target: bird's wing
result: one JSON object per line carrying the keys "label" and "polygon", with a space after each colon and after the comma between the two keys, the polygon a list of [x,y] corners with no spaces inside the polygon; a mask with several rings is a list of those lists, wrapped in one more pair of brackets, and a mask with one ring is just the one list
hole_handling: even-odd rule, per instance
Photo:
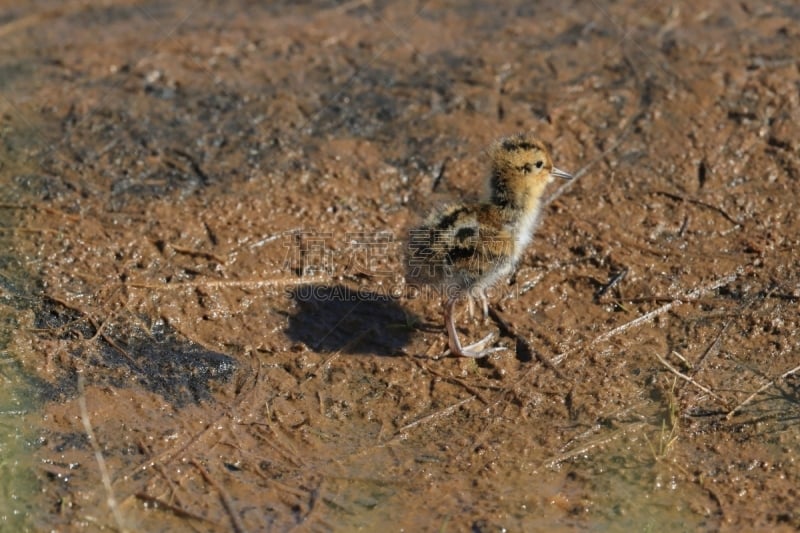
{"label": "bird's wing", "polygon": [[452,205],[430,216],[423,225],[411,231],[408,247],[407,266],[408,279],[415,282],[430,283],[455,282],[461,286],[469,286],[510,259],[513,245],[512,237],[503,224],[501,218],[487,205]]}
{"label": "bird's wing", "polygon": [[496,270],[510,261],[513,248],[513,237],[504,224],[501,218],[494,210],[487,206],[483,206],[475,212],[475,225],[465,225],[458,230],[456,241],[450,256],[457,267],[468,271],[477,278],[483,276],[488,272]]}

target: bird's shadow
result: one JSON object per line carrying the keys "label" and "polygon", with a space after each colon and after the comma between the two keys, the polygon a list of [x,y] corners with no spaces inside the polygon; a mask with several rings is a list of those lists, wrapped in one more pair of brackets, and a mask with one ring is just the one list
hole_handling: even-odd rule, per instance
{"label": "bird's shadow", "polygon": [[340,351],[355,354],[373,354],[385,356],[401,355],[401,348],[408,344],[413,328],[414,318],[398,302],[396,297],[346,285],[305,284],[293,288],[289,294],[298,307],[296,313],[290,316],[285,333],[293,341],[303,343],[315,351],[326,352]]}

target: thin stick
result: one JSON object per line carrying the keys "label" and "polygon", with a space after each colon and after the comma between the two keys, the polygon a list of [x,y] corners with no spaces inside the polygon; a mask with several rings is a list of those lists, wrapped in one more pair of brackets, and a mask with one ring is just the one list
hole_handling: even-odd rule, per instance
{"label": "thin stick", "polygon": [[734,415],[761,393],[773,386],[779,381],[783,380],[791,375],[800,371],[800,366],[798,366],[784,373],[777,378],[769,382],[746,398],[746,399],[730,411],[726,416],[726,420],[730,420]]}
{"label": "thin stick", "polygon": [[88,439],[94,451],[96,461],[101,475],[101,479],[107,495],[107,503],[118,529],[123,532],[128,531],[124,524],[114,493],[108,470],[100,447],[92,428],[88,412],[84,390],[84,378],[79,373],[78,378],[78,387],[80,395],[78,399],[82,423]]}
{"label": "thin stick", "polygon": [[200,515],[194,513],[177,505],[166,502],[157,497],[148,494],[143,492],[138,492],[133,495],[138,499],[154,505],[158,507],[162,507],[170,511],[178,517],[192,519],[208,523],[216,526],[221,529],[222,529],[221,525]]}
{"label": "thin stick", "polygon": [[81,308],[53,295],[46,295],[47,298],[56,303],[81,314],[89,321],[96,330],[96,334],[89,340],[92,341],[98,335],[130,362],[137,369],[141,370],[140,366],[133,357],[129,354],[112,339],[104,333],[102,331],[104,325],[99,324],[93,317],[91,314]]}
{"label": "thin stick", "polygon": [[309,284],[312,283],[330,281],[330,278],[312,277],[303,277],[299,278],[287,278],[256,280],[213,280],[156,284],[139,282],[130,282],[124,283],[124,287],[157,290],[177,290],[189,288],[235,287],[250,288],[258,288],[280,286],[289,286]]}
{"label": "thin stick", "polygon": [[[693,373],[697,373],[700,368],[711,354],[718,352],[722,337],[728,328],[733,322],[733,318],[730,318],[725,322],[714,340],[703,353],[694,366],[694,370]],[[763,300],[770,297],[779,287],[775,286],[762,296],[757,294],[749,298],[743,303],[738,308],[736,316],[741,316],[745,310],[758,300]]]}
{"label": "thin stick", "polygon": [[180,455],[199,443],[203,441],[210,435],[214,435],[221,422],[227,415],[223,413],[212,422],[207,424],[202,430],[190,436],[187,442],[178,447],[177,445],[163,451],[141,463],[137,464],[123,473],[122,475],[118,476],[118,480],[127,480],[137,472],[141,472],[159,463],[166,465]]}
{"label": "thin stick", "polygon": [[728,406],[727,402],[708,388],[700,384],[693,378],[682,373],[672,366],[668,361],[655,352],[653,355],[671,372],[682,379],[688,382],[702,391],[708,394],[722,403],[726,407]]}
{"label": "thin stick", "polygon": [[[347,342],[347,344],[329,356],[321,363],[316,366],[313,371],[306,375],[305,381],[309,381],[318,375],[319,372],[327,367],[344,352],[351,350],[359,344],[363,340],[366,335],[374,332],[374,327],[371,326],[360,333]],[[315,349],[319,349],[318,345]]]}
{"label": "thin stick", "polygon": [[534,349],[530,342],[517,332],[516,328],[509,323],[502,317],[498,311],[493,308],[489,308],[489,314],[504,334],[526,345],[530,351],[543,366],[555,373],[557,377],[563,380],[567,380],[566,376],[545,356]]}
{"label": "thin stick", "polygon": [[[44,212],[50,214],[60,215],[70,220],[77,221],[81,221],[81,216],[69,214],[55,208],[45,206],[33,205],[21,205],[4,203],[0,204],[0,208],[11,209],[17,209],[24,210],[29,209]],[[0,35],[2,35],[2,27],[0,27]]]}
{"label": "thin stick", "polygon": [[363,5],[368,5],[372,3],[372,0],[350,0],[342,4],[326,9],[321,12],[327,15],[332,14],[341,14],[345,13],[350,10]]}
{"label": "thin stick", "polygon": [[11,232],[34,233],[58,233],[58,231],[50,229],[42,228],[15,227],[11,227],[3,226],[5,227],[0,227],[0,231],[5,232]]}
{"label": "thin stick", "polygon": [[476,395],[471,395],[466,398],[450,406],[420,418],[402,427],[396,432],[396,436],[398,436],[404,432],[417,426],[448,415],[460,407],[476,399]]}
{"label": "thin stick", "polygon": [[[685,295],[665,304],[658,308],[634,319],[598,336],[587,344],[585,348],[591,347],[596,344],[607,340],[619,334],[653,320],[656,317],[666,313],[676,306],[688,301],[696,300],[707,293],[717,289],[730,283],[739,277],[745,268],[741,266],[733,273],[718,279],[709,284],[687,292]],[[561,363],[569,355],[581,347],[576,347],[553,358],[552,362],[556,365]]]}
{"label": "thin stick", "polygon": [[441,379],[460,386],[463,388],[469,393],[473,395],[483,403],[487,405],[490,404],[477,389],[473,386],[456,377],[443,374],[427,366],[421,361],[420,361],[415,358],[411,360],[418,368],[435,376]]}
{"label": "thin stick", "polygon": [[173,244],[168,244],[172,249],[178,253],[195,257],[200,257],[211,260],[215,261],[222,265],[226,265],[227,263],[226,259],[212,253],[208,252],[200,251],[185,247]]}
{"label": "thin stick", "polygon": [[283,237],[292,235],[302,231],[303,227],[298,227],[267,236],[249,245],[249,248],[253,249],[259,247]]}
{"label": "thin stick", "polygon": [[597,447],[613,441],[632,431],[640,428],[647,424],[644,422],[638,422],[619,430],[605,437],[599,438],[573,450],[561,454],[549,460],[543,464],[549,468],[553,468],[563,462],[583,454]]}
{"label": "thin stick", "polygon": [[193,459],[188,462],[196,467],[200,472],[205,481],[211,485],[218,493],[223,506],[230,517],[233,529],[237,533],[244,533],[247,531],[243,524],[227,491],[214,480],[206,469],[195,460]]}
{"label": "thin stick", "polygon": [[688,198],[679,194],[673,193],[666,191],[654,191],[650,194],[662,195],[674,200],[676,200],[694,204],[716,212],[723,216],[728,221],[736,226],[740,226],[743,224],[721,208],[697,199]]}

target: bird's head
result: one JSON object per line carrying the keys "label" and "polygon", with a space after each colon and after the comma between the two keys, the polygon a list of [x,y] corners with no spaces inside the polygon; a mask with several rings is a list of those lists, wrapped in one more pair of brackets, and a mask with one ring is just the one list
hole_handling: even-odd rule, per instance
{"label": "bird's head", "polygon": [[546,184],[554,177],[566,179],[572,179],[572,175],[555,167],[548,150],[542,142],[529,133],[520,133],[497,141],[489,149],[491,164],[490,194],[492,198],[500,203],[517,203],[517,199],[529,196],[535,190],[540,194]]}

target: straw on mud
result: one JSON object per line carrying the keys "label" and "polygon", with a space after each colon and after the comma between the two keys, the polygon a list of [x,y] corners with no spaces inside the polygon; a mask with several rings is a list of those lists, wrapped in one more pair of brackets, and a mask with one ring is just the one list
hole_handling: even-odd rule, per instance
{"label": "straw on mud", "polygon": [[544,463],[548,468],[552,468],[565,461],[586,453],[596,447],[604,445],[617,439],[634,430],[638,429],[647,424],[646,422],[636,422],[625,428],[619,430],[609,435],[590,442],[585,445],[555,457]]}
{"label": "straw on mud", "polygon": [[134,368],[141,370],[140,366],[133,357],[129,354],[104,332],[105,323],[99,324],[95,318],[88,312],[83,309],[60,298],[52,295],[46,295],[46,298],[68,309],[75,311],[84,316],[92,325],[96,331],[95,335],[89,341],[95,340],[98,335],[114,349],[129,361]]}
{"label": "straw on mud", "polygon": [[462,387],[469,393],[473,395],[487,406],[489,404],[488,400],[477,390],[477,388],[454,376],[441,373],[426,365],[420,360],[413,358],[411,360],[418,368],[435,376],[442,380],[452,383]]}
{"label": "straw on mud", "polygon": [[165,470],[163,466],[157,463],[152,466],[152,468],[167,484],[171,492],[171,499],[178,501],[177,494],[179,489]]}
{"label": "straw on mud", "polygon": [[505,320],[496,309],[489,307],[489,314],[504,334],[525,345],[530,352],[543,365],[548,369],[555,373],[557,377],[563,380],[567,379],[561,371],[546,357],[538,351],[534,349],[528,340],[518,333],[515,327]]}
{"label": "straw on mud", "polygon": [[176,252],[180,254],[187,255],[194,257],[201,257],[210,260],[215,261],[222,265],[226,265],[228,260],[212,253],[204,251],[199,251],[194,249],[188,248],[173,244],[169,244],[167,245]]}
{"label": "straw on mud", "polygon": [[138,282],[127,282],[122,285],[131,288],[138,288],[156,290],[167,290],[191,288],[237,287],[250,288],[255,288],[302,285],[314,283],[330,281],[330,278],[305,276],[300,277],[269,279],[243,280],[208,280],[166,283],[157,284]]}
{"label": "straw on mud", "polygon": [[776,379],[772,380],[760,388],[749,396],[742,402],[732,409],[726,416],[726,420],[730,420],[733,416],[756,397],[774,385],[779,381],[781,381],[794,374],[800,371],[800,365],[782,374]]}
{"label": "straw on mud", "polygon": [[226,490],[213,479],[208,471],[194,459],[193,459],[188,462],[198,469],[205,481],[211,485],[218,493],[223,506],[230,517],[233,530],[237,533],[246,533],[247,530],[239,517],[232,500]]}
{"label": "straw on mud", "polygon": [[[370,326],[352,338],[341,348],[329,356],[321,363],[316,366],[313,371],[307,374],[304,382],[309,381],[317,376],[319,372],[327,367],[344,352],[347,352],[355,348],[368,334],[375,333],[374,326]],[[320,345],[327,337],[327,335],[321,339],[314,348],[318,350]]]}
{"label": "straw on mud", "polygon": [[[66,213],[58,209],[43,205],[32,205],[16,204],[0,203],[0,208],[8,209],[29,210],[33,210],[51,214],[58,215],[73,221],[80,221],[81,217],[77,215]],[[2,32],[0,28],[0,36]],[[58,230],[53,230],[51,231],[55,232]]]}
{"label": "straw on mud", "polygon": [[[739,277],[744,270],[745,266],[739,266],[733,273],[718,279],[707,285],[688,291],[682,297],[677,298],[658,308],[600,335],[585,345],[580,345],[558,355],[551,360],[553,365],[557,365],[564,361],[569,355],[581,349],[590,347],[598,343],[609,339],[623,332],[652,320],[656,317],[667,312],[675,306],[681,304],[685,301],[694,301],[711,291],[730,283]],[[513,384],[507,389],[512,392],[522,383],[527,381],[535,368],[530,368]],[[564,459],[555,459],[548,464],[556,464]],[[492,408],[502,401],[502,397],[493,404]],[[565,456],[567,459],[573,455]]]}
{"label": "straw on mud", "polygon": [[708,388],[702,385],[693,378],[682,373],[675,368],[659,354],[655,353],[653,355],[671,372],[682,379],[721,402],[727,408],[728,403],[721,397]]}
{"label": "straw on mud", "polygon": [[704,351],[695,364],[694,367],[693,373],[695,373],[703,366],[705,362],[712,354],[716,354],[718,352],[722,337],[728,328],[734,321],[730,319],[725,322],[713,341],[708,346]]}
{"label": "straw on mud", "polygon": [[[285,483],[283,483],[263,473],[260,468],[253,468],[252,471],[254,473],[268,484],[280,490],[298,498],[304,499],[308,498],[313,491],[294,487]],[[256,455],[251,453],[232,443],[223,442],[222,445],[234,447],[238,451],[247,456],[253,459],[261,459]]]}
{"label": "straw on mud", "polygon": [[[552,359],[552,364],[557,365],[564,361],[568,356],[582,348],[588,348],[598,343],[609,339],[623,332],[650,321],[656,317],[667,312],[675,306],[683,303],[683,299],[673,299],[672,301],[652,311],[640,316],[609,331],[600,335],[585,345],[580,345],[558,355]],[[731,282],[740,274],[741,266],[735,273],[722,278],[707,286],[689,291],[683,298],[684,300],[695,299],[705,293]],[[520,377],[508,390],[515,390],[518,385],[527,380],[529,375],[534,371],[532,367]]]}
{"label": "straw on mud", "polygon": [[408,430],[436,419],[447,416],[460,407],[476,399],[476,395],[471,395],[447,407],[418,419],[398,429],[395,435],[395,439]]}
{"label": "straw on mud", "polygon": [[614,421],[623,422],[623,417],[627,415],[638,418],[638,422],[646,422],[646,415],[630,414],[636,411],[640,410],[649,403],[646,401],[641,401],[634,404],[629,405],[610,414],[602,414],[597,417],[597,421],[587,429],[570,438],[564,445],[559,448],[559,451],[563,453],[576,443],[583,441],[589,437],[602,429],[607,421]]}
{"label": "straw on mud", "polygon": [[156,497],[143,492],[138,492],[133,495],[138,499],[151,504],[157,507],[167,509],[180,518],[186,518],[205,522],[215,526],[215,527],[222,530],[222,525],[200,515],[194,513],[175,504],[170,503]]}
{"label": "straw on mud", "polygon": [[100,470],[101,480],[107,495],[107,503],[119,531],[128,531],[124,524],[116,499],[107,467],[100,447],[92,428],[88,412],[84,390],[84,378],[79,373],[78,378],[78,387],[79,393],[78,402],[81,416],[81,420],[88,439],[94,451],[96,461]]}
{"label": "straw on mud", "polygon": [[281,232],[269,235],[251,244],[249,244],[249,248],[252,249],[257,248],[281,238],[303,231],[303,227],[297,227],[287,230]]}
{"label": "straw on mud", "polygon": [[739,266],[733,273],[720,278],[709,284],[689,291],[682,296],[678,296],[673,300],[655,309],[598,336],[587,344],[583,346],[582,345],[562,353],[552,359],[553,364],[558,365],[572,353],[581,348],[587,348],[611,338],[630,329],[634,328],[651,321],[655,318],[670,311],[674,307],[683,304],[684,302],[693,301],[710,292],[726,285],[737,279],[744,270],[744,266]]}
{"label": "straw on mud", "polygon": [[136,473],[152,467],[157,463],[166,464],[174,460],[180,455],[217,432],[220,422],[228,415],[224,413],[218,417],[212,422],[207,424],[202,430],[190,436],[186,442],[180,445],[176,444],[167,449],[160,452],[155,456],[147,459],[126,470],[123,474],[117,477],[118,482],[122,480],[129,480]]}
{"label": "straw on mud", "polygon": [[719,207],[697,199],[689,198],[679,194],[666,191],[654,191],[649,194],[666,196],[671,199],[694,204],[707,209],[718,213],[728,221],[736,226],[740,226],[743,224],[734,218],[723,209]]}
{"label": "straw on mud", "polygon": [[[729,327],[734,321],[732,317],[725,322],[713,341],[704,352],[694,365],[693,373],[697,373],[711,355],[717,353],[723,336]],[[778,290],[779,286],[776,285],[764,293],[759,292],[749,297],[738,306],[735,316],[742,316],[745,310],[757,301],[767,299]]]}

